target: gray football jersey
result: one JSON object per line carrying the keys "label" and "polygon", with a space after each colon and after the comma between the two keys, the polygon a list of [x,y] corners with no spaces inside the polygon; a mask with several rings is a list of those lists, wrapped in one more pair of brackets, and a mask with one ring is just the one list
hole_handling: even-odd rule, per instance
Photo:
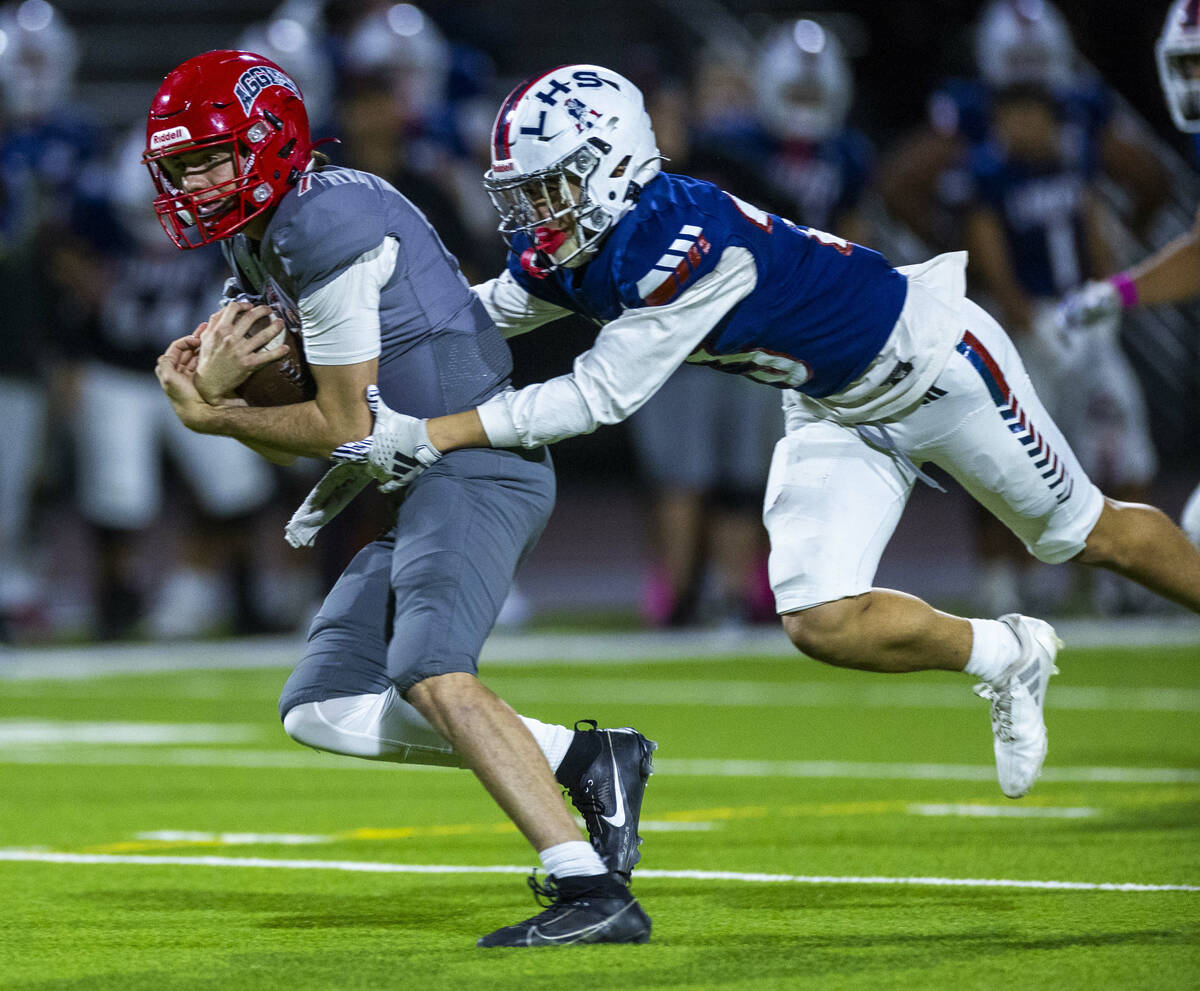
{"label": "gray football jersey", "polygon": [[329,166],[303,176],[295,189],[282,199],[259,245],[240,234],[221,245],[246,291],[266,296],[294,329],[299,329],[298,301],[327,285],[364,253],[374,250],[389,236],[399,244],[395,265],[380,294],[380,346],[378,384],[385,402],[395,410],[420,417],[431,417],[475,407],[508,386],[513,363],[508,346],[441,241],[419,210],[390,184],[375,175],[346,168]]}

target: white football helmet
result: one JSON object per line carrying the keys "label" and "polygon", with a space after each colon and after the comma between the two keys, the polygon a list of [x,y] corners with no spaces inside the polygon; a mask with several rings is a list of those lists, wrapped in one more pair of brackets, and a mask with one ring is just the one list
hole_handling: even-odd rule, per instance
{"label": "white football helmet", "polygon": [[785,139],[820,141],[832,136],[843,126],[853,98],[853,78],[843,47],[835,36],[812,20],[800,19],[773,31],[764,41],[757,63],[755,87],[763,122],[773,134]]}
{"label": "white football helmet", "polygon": [[975,35],[975,57],[979,72],[988,84],[996,88],[1025,83],[1036,83],[1053,88],[1069,85],[1076,74],[1076,57],[1074,44],[1067,24],[1059,11],[1047,0],[994,0],[979,19]]}
{"label": "white football helmet", "polygon": [[41,119],[66,101],[72,85],[80,54],[75,34],[52,5],[44,0],[24,0],[0,7],[0,84],[6,113],[18,119]]}
{"label": "white football helmet", "polygon": [[346,70],[351,74],[384,74],[392,80],[398,101],[409,116],[420,119],[432,116],[445,99],[445,89],[451,66],[451,47],[433,21],[412,3],[395,3],[372,10],[359,20],[349,32],[345,45]]}
{"label": "white football helmet", "polygon": [[1182,131],[1193,133],[1200,132],[1200,4],[1195,0],[1174,0],[1155,48],[1161,85],[1174,123]]}
{"label": "white football helmet", "polygon": [[[642,93],[627,78],[597,65],[573,64],[550,70],[521,83],[506,97],[495,120],[492,135],[492,168],[485,174],[484,185],[502,219],[498,229],[511,246],[513,236],[523,231],[544,255],[543,273],[557,266],[576,267],[597,251],[601,239],[636,203],[643,187],[659,173],[661,157]],[[546,221],[561,218],[574,220],[565,238],[547,237]]]}

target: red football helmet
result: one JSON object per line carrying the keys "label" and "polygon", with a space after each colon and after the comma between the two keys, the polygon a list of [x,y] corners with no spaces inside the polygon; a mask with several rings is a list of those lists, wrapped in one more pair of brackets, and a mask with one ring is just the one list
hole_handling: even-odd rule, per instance
{"label": "red football helmet", "polygon": [[[306,109],[298,85],[271,60],[246,51],[216,50],[189,59],[167,75],[152,102],[147,121],[145,163],[159,193],[153,204],[161,225],[178,248],[188,249],[230,236],[277,203],[291,189],[311,161],[312,146]],[[163,160],[178,154],[225,145],[232,153],[233,179],[190,194],[177,186]]]}

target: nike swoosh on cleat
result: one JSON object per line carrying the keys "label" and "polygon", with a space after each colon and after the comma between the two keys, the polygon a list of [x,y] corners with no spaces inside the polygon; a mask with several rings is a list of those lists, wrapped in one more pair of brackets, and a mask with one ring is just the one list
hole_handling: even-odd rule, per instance
{"label": "nike swoosh on cleat", "polygon": [[615,751],[611,755],[614,778],[616,785],[615,791],[616,795],[616,810],[612,816],[599,816],[612,827],[619,828],[625,824],[626,818],[625,806],[619,773],[615,757]]}

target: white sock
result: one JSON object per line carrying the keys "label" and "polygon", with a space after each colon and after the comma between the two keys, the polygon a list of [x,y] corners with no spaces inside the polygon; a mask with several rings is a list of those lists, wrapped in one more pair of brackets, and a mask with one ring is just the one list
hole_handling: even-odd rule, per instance
{"label": "white sock", "polygon": [[545,756],[552,772],[557,771],[574,737],[574,731],[563,726],[543,723],[525,716],[519,716],[532,735]]}
{"label": "white sock", "polygon": [[985,619],[969,619],[973,635],[971,654],[964,670],[969,674],[990,683],[998,682],[1010,666],[1019,658],[1020,644],[1013,630],[1007,625],[997,620]]}
{"label": "white sock", "polygon": [[568,877],[589,876],[608,873],[608,869],[590,844],[581,840],[561,843],[538,852],[545,872],[558,878]]}

